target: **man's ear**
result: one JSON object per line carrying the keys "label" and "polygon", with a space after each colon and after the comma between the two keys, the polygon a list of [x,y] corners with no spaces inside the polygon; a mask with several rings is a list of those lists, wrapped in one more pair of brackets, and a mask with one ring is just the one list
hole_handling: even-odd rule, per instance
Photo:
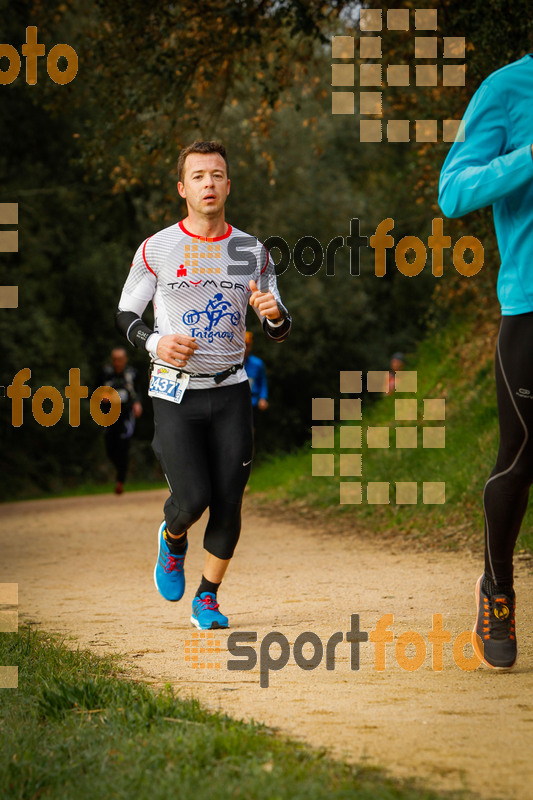
{"label": "man's ear", "polygon": [[228,179],[227,184],[227,196],[229,195],[230,191],[230,186],[231,182],[230,179]]}
{"label": "man's ear", "polygon": [[185,188],[182,182],[178,181],[177,186],[178,192],[180,196],[185,200],[186,196]]}

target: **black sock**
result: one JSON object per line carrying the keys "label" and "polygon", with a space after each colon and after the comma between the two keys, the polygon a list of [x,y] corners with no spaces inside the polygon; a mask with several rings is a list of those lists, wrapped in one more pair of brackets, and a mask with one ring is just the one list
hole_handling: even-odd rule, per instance
{"label": "black sock", "polygon": [[201,582],[196,593],[198,597],[204,592],[210,592],[216,595],[218,589],[221,583],[214,583],[209,581],[202,575]]}
{"label": "black sock", "polygon": [[513,599],[515,595],[512,583],[506,582],[508,583],[498,583],[496,586],[496,594],[502,594],[512,599]]}
{"label": "black sock", "polygon": [[164,535],[165,541],[167,544],[170,553],[175,556],[180,556],[184,554],[187,546],[187,531],[183,536],[178,539],[173,539],[168,533],[165,529]]}

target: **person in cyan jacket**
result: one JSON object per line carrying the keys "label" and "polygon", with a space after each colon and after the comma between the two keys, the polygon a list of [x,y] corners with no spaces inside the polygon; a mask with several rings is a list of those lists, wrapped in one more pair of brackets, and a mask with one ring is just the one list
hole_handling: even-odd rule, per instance
{"label": "person in cyan jacket", "polygon": [[502,316],[496,348],[496,383],[500,432],[500,442],[495,466],[485,486],[483,497],[485,521],[485,569],[475,588],[478,610],[473,640],[474,648],[487,665],[497,668],[512,668],[517,656],[515,625],[515,594],[513,586],[513,551],[528,502],[529,489],[533,481],[533,119],[533,53],[492,73],[476,91],[464,115],[464,141],[456,140],[449,151],[440,175],[439,204],[446,217],[459,217],[482,207],[492,206],[501,261],[497,287]]}

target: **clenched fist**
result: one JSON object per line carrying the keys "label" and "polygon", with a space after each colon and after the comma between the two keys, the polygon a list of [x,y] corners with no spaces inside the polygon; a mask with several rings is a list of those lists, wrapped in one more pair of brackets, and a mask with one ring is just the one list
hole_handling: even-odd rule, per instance
{"label": "clenched fist", "polygon": [[198,349],[198,345],[193,337],[183,334],[170,334],[162,336],[157,345],[157,355],[163,360],[179,368],[183,368],[194,353]]}

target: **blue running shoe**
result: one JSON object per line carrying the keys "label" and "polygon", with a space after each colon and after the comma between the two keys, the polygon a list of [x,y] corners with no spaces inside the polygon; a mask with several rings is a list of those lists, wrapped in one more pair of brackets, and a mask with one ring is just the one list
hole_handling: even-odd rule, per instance
{"label": "blue running shoe", "polygon": [[163,521],[158,532],[158,538],[159,550],[154,572],[154,579],[155,585],[162,597],[170,601],[177,601],[181,599],[184,593],[185,587],[184,562],[186,553],[188,548],[188,543],[184,554],[180,556],[176,556],[170,553],[168,546],[164,537],[164,531],[166,527],[165,521]]}
{"label": "blue running shoe", "polygon": [[216,601],[216,595],[210,592],[204,592],[199,596],[195,596],[192,603],[193,612],[191,619],[192,624],[201,630],[210,630],[224,628],[229,628],[229,623],[228,618],[219,611],[219,605]]}

